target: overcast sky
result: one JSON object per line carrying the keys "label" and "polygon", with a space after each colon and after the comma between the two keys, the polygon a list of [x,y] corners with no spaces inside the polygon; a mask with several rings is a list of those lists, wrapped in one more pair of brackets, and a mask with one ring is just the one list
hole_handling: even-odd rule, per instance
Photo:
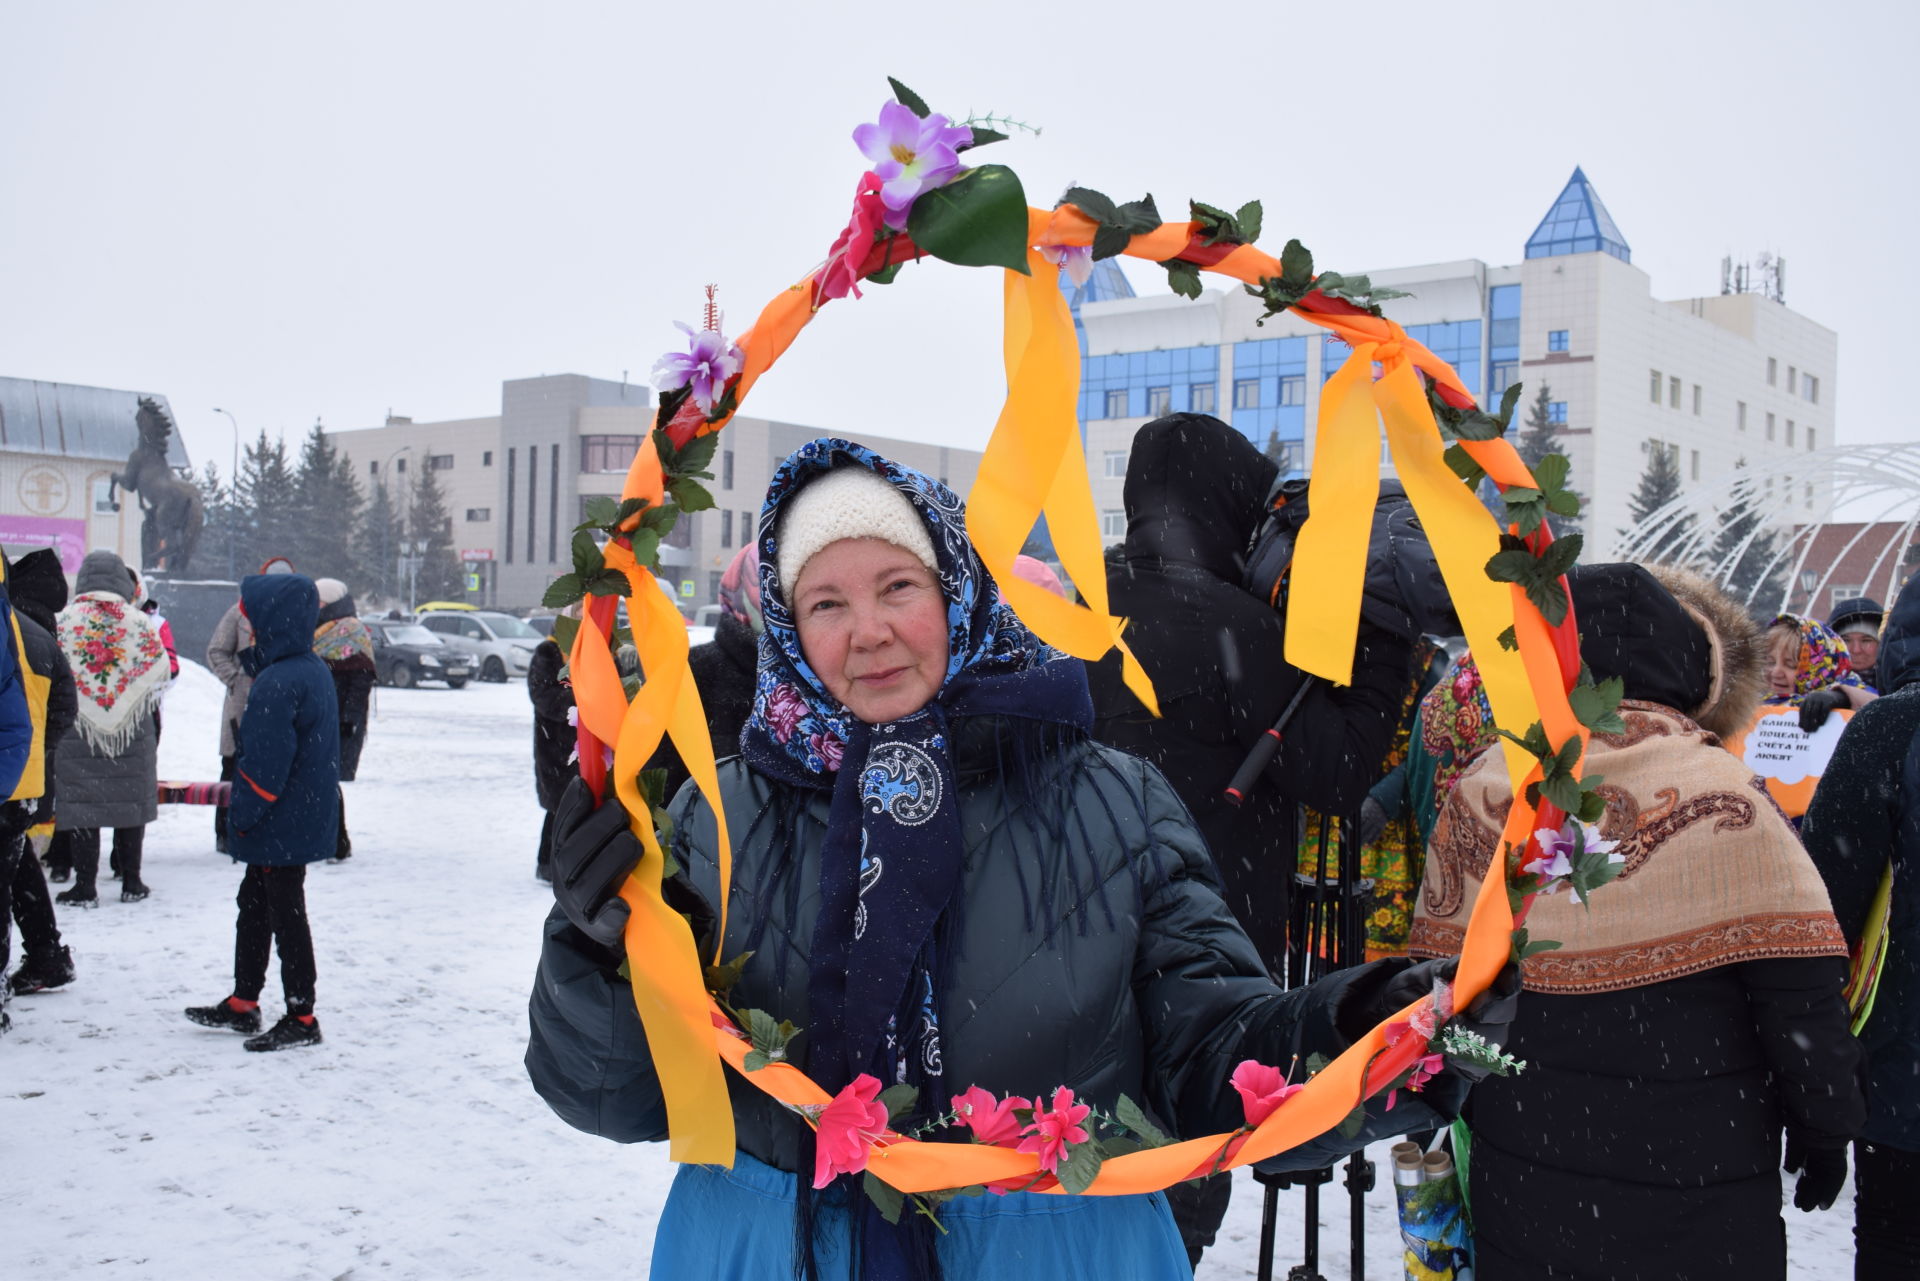
{"label": "overcast sky", "polygon": [[[424,420],[498,413],[501,380],[562,371],[641,381],[715,280],[736,334],[768,298],[816,265],[845,221],[862,161],[848,134],[883,103],[893,73],[946,113],[1006,111],[1045,130],[981,153],[1018,170],[1035,205],[1076,181],[1128,199],[1150,191],[1171,215],[1190,197],[1230,206],[1261,197],[1271,246],[1298,235],[1323,267],[1349,271],[1468,258],[1510,264],[1576,164],[1584,165],[1661,298],[1718,292],[1721,256],[1785,255],[1789,305],[1840,333],[1836,407],[1841,441],[1915,439],[1906,381],[1912,377],[1916,5],[1731,3],[1107,4],[896,6],[744,2],[732,4],[125,3],[0,4],[0,374],[160,392],[171,398],[195,461],[228,462],[230,409],[246,434],[378,426],[388,411]],[[999,285],[994,273],[933,265],[822,313],[746,404],[746,412],[842,430],[983,445],[999,406]],[[1165,290],[1158,269],[1128,266],[1141,292]]]}

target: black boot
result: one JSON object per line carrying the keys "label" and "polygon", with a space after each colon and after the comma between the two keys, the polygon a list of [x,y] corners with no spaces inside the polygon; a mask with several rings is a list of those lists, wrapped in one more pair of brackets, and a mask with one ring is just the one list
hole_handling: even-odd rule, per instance
{"label": "black boot", "polygon": [[56,896],[56,902],[63,905],[89,908],[98,906],[96,886],[100,852],[100,833],[98,829],[74,829],[67,833],[75,879],[72,887]]}
{"label": "black boot", "polygon": [[73,981],[76,972],[69,947],[62,946],[50,954],[29,953],[20,967],[9,978],[8,987],[13,995],[28,995],[59,988]]}
{"label": "black boot", "polygon": [[257,1005],[247,1009],[236,1008],[231,997],[216,1004],[205,1007],[189,1007],[184,1010],[185,1016],[191,1021],[202,1026],[251,1034],[259,1031],[261,1020]]}
{"label": "black boot", "polygon": [[115,829],[114,845],[119,857],[122,875],[121,901],[128,903],[145,900],[151,891],[141,878],[145,827]]}

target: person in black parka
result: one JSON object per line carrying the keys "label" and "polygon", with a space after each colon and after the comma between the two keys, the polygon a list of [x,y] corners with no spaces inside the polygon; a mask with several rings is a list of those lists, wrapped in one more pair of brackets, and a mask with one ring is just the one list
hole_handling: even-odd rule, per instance
{"label": "person in black parka", "polygon": [[249,1051],[274,1051],[322,1041],[314,1009],[315,962],[304,892],[306,865],[333,857],[337,848],[340,751],[338,707],[331,673],[313,648],[319,609],[314,581],[300,574],[251,575],[242,582],[241,609],[253,627],[254,644],[239,655],[253,682],[238,729],[229,837],[232,857],[248,865],[237,899],[234,993],[220,1004],[186,1009],[188,1019],[203,1025],[252,1033],[260,1028],[259,1001],[272,945],[278,947],[287,1014],[269,1030],[246,1041]]}
{"label": "person in black parka", "polygon": [[[713,755],[716,761],[740,754],[741,732],[752,711],[758,655],[758,638],[763,626],[759,601],[760,564],[757,547],[750,543],[736,554],[722,578],[719,603],[722,607],[713,640],[690,650],[688,663],[707,719]],[[666,795],[672,797],[690,775],[671,742],[665,743],[648,764],[667,769]]]}
{"label": "person in black parka", "polygon": [[1877,676],[1885,696],[1859,711],[1844,732],[1807,812],[1801,835],[1831,894],[1835,914],[1850,947],[1860,946],[1878,884],[1890,865],[1892,872],[1888,949],[1875,1002],[1860,1037],[1867,1060],[1869,1115],[1855,1152],[1857,1275],[1863,1281],[1920,1276],[1920,578],[1904,586],[1887,621],[1878,655]]}
{"label": "person in black parka", "polygon": [[537,645],[529,662],[526,687],[534,713],[533,760],[536,797],[545,814],[536,858],[536,878],[544,883],[551,880],[550,859],[554,826],[554,813],[569,781],[576,776],[572,760],[578,736],[569,716],[575,707],[571,685],[560,677],[568,659],[551,636]]}

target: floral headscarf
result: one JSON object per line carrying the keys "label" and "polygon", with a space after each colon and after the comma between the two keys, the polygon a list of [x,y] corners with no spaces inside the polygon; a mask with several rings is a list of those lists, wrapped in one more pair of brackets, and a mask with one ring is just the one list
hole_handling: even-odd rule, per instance
{"label": "floral headscarf", "polygon": [[95,751],[117,756],[137,737],[162,696],[170,678],[165,650],[154,624],[144,612],[113,591],[92,591],[80,594],[57,615],[58,641],[73,671],[78,695],[76,729]]}
{"label": "floral headscarf", "polygon": [[1800,648],[1793,696],[1770,695],[1765,701],[1768,705],[1797,707],[1808,694],[1837,685],[1865,688],[1865,683],[1853,670],[1845,642],[1834,632],[1818,620],[1782,612],[1769,625],[1768,644],[1772,644],[1773,629],[1792,628],[1799,632]]}
{"label": "floral headscarf", "polygon": [[757,637],[764,629],[760,592],[760,562],[757,542],[750,539],[736,554],[722,575],[718,602],[726,613],[749,626]]}

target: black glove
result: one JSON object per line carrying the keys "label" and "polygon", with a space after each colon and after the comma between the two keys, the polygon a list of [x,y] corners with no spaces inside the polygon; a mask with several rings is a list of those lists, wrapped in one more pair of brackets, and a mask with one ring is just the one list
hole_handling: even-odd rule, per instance
{"label": "black glove", "polygon": [[1379,840],[1387,825],[1389,817],[1384,807],[1370,795],[1362,803],[1359,816],[1358,833],[1360,846],[1372,846]]}
{"label": "black glove", "polygon": [[[1504,1049],[1510,1039],[1512,1023],[1517,1013],[1521,988],[1521,970],[1517,964],[1509,961],[1496,976],[1492,983],[1463,1011],[1452,1022],[1463,1030],[1477,1033],[1490,1044]],[[1484,1080],[1489,1071],[1463,1063],[1449,1061],[1449,1069],[1474,1083]]]}
{"label": "black glove", "polygon": [[1830,1209],[1840,1194],[1848,1172],[1846,1147],[1827,1147],[1810,1144],[1789,1128],[1783,1167],[1788,1173],[1800,1172],[1794,1194],[1794,1205],[1803,1212]]}
{"label": "black glove", "polygon": [[596,942],[616,951],[623,951],[623,933],[630,908],[616,893],[643,855],[643,846],[630,830],[627,812],[616,798],[597,804],[584,781],[576,777],[570,782],[556,810],[552,855],[553,889],[556,902],[572,924]]}
{"label": "black glove", "polygon": [[1838,687],[1830,687],[1805,696],[1799,708],[1799,728],[1804,732],[1812,734],[1822,728],[1832,713],[1850,707],[1850,701],[1845,693]]}

